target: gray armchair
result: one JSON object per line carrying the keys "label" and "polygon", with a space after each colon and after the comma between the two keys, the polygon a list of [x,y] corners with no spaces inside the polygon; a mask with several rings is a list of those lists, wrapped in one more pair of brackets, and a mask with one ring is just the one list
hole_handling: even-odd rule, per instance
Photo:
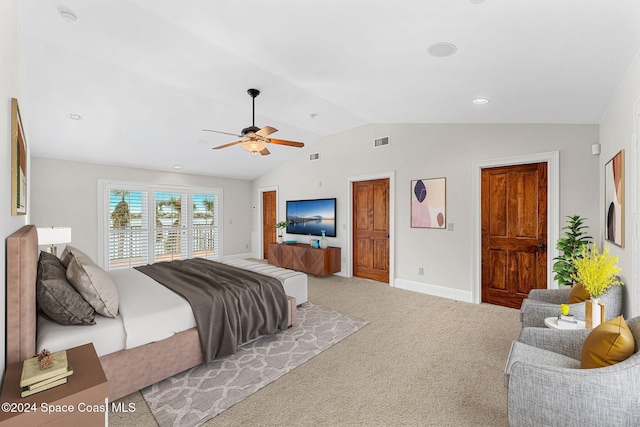
{"label": "gray armchair", "polygon": [[[560,314],[559,304],[566,304],[571,291],[571,287],[565,287],[558,289],[534,289],[530,291],[527,298],[523,300],[520,311],[520,318],[523,328],[528,327],[544,327],[544,319],[548,317],[556,316]],[[600,301],[605,305],[605,321],[612,319],[621,315],[622,308],[623,292],[622,286],[612,286],[601,296]],[[570,312],[576,319],[585,320],[585,302],[580,303],[570,304]]]}
{"label": "gray armchair", "polygon": [[635,339],[635,353],[625,361],[607,367],[591,369],[580,369],[580,363],[582,344],[592,329],[560,330],[541,328],[524,328],[518,341],[513,342],[505,370],[505,385],[508,389],[507,410],[510,427],[531,426],[613,426],[640,426],[640,316],[626,322]]}

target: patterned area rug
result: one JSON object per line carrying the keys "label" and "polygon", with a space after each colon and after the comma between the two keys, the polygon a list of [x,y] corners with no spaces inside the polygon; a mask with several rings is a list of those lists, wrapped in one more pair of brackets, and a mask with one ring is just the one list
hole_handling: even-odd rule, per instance
{"label": "patterned area rug", "polygon": [[198,366],[155,384],[142,390],[143,396],[160,426],[197,426],[212,418],[293,369],[365,326],[366,321],[306,302],[297,309],[297,320],[294,326],[285,331],[259,339],[242,347],[233,355],[215,360],[208,364]]}

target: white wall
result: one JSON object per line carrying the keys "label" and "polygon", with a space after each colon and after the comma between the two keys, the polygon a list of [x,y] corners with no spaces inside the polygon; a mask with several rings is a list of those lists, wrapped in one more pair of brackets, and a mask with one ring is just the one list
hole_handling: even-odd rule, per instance
{"label": "white wall", "polygon": [[[11,146],[10,142],[11,124],[11,98],[16,98],[19,102],[25,98],[25,81],[24,62],[18,0],[2,0],[0,4],[0,74],[0,165],[0,223],[0,234],[4,239],[27,223],[28,216],[12,216],[10,208],[11,198],[11,175],[9,166],[11,162]],[[6,356],[5,340],[6,300],[6,246],[4,242],[0,247],[0,275],[4,283],[0,297],[0,326],[3,338],[0,342],[0,365],[4,368],[0,374],[0,383],[3,379]],[[29,115],[25,105],[20,104],[23,123],[28,144]],[[30,177],[27,182],[30,186]]]}
{"label": "white wall", "polygon": [[170,185],[223,188],[223,218],[222,255],[226,256],[250,253],[251,234],[249,226],[251,219],[250,196],[251,183],[245,180],[227,179],[177,173],[101,165],[86,163],[32,157],[32,192],[31,221],[38,226],[68,226],[72,228],[72,244],[94,259],[98,257],[98,233],[97,210],[98,204],[97,179],[108,179]]}
{"label": "white wall", "polygon": [[[472,290],[472,162],[559,150],[560,164],[560,227],[564,226],[564,220],[567,215],[579,214],[588,218],[587,223],[596,234],[599,215],[598,195],[599,159],[591,154],[591,144],[598,142],[598,125],[531,125],[413,124],[375,124],[361,127],[328,137],[318,143],[303,149],[293,160],[253,181],[253,197],[254,213],[252,227],[258,237],[260,228],[259,188],[278,186],[280,217],[284,218],[285,200],[324,197],[338,197],[338,237],[329,240],[331,245],[344,247],[349,238],[346,234],[347,216],[347,177],[385,171],[395,171],[395,272],[395,280],[422,287],[427,293],[440,288],[454,297],[462,292],[470,297]],[[454,223],[454,231],[410,228],[410,180],[446,176],[447,194],[447,223]],[[389,135],[391,142],[389,147],[373,148],[373,139]],[[320,151],[321,161],[308,162],[308,154]],[[424,275],[418,275],[418,267],[424,267]]]}
{"label": "white wall", "polygon": [[621,276],[625,284],[625,312],[628,317],[640,316],[640,243],[638,232],[634,233],[634,229],[640,230],[640,178],[638,168],[639,153],[637,148],[638,140],[636,135],[640,134],[638,119],[640,115],[640,55],[638,55],[626,74],[611,102],[609,107],[601,122],[600,129],[600,138],[602,149],[599,165],[601,187],[600,202],[600,220],[599,235],[600,241],[604,240],[605,225],[604,208],[604,166],[620,149],[625,149],[625,248],[607,243],[611,250],[611,254],[619,256],[619,265],[622,269]]}

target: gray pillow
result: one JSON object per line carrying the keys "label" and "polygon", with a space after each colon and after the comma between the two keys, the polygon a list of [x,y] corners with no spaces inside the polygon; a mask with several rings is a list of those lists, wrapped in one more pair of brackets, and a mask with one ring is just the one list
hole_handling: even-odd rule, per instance
{"label": "gray pillow", "polygon": [[52,264],[58,266],[62,266],[66,271],[66,267],[63,265],[61,260],[55,255],[48,252],[42,251],[40,253],[39,259],[39,263],[43,263]]}
{"label": "gray pillow", "polygon": [[67,265],[66,277],[73,286],[82,296],[98,313],[108,317],[116,317],[118,313],[118,296],[117,289],[114,283],[107,273],[96,264],[85,254],[79,250],[71,246],[66,246],[61,257],[63,264]]}
{"label": "gray pillow", "polygon": [[68,325],[90,325],[94,324],[95,311],[91,305],[86,301],[83,298],[67,280],[65,267],[56,256],[45,252],[41,252],[40,259],[38,266],[38,272],[36,290],[36,298],[41,310],[53,320],[61,324]]}

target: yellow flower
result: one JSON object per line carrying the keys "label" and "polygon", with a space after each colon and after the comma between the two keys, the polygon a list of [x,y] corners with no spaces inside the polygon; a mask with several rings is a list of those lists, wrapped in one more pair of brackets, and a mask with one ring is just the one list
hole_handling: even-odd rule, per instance
{"label": "yellow flower", "polygon": [[605,246],[603,252],[599,253],[597,245],[593,244],[591,250],[584,246],[582,252],[582,258],[574,258],[573,262],[577,270],[573,276],[577,283],[582,283],[585,289],[588,291],[592,298],[598,298],[611,286],[624,284],[616,278],[621,269],[617,267],[618,257],[609,255],[609,247]]}

